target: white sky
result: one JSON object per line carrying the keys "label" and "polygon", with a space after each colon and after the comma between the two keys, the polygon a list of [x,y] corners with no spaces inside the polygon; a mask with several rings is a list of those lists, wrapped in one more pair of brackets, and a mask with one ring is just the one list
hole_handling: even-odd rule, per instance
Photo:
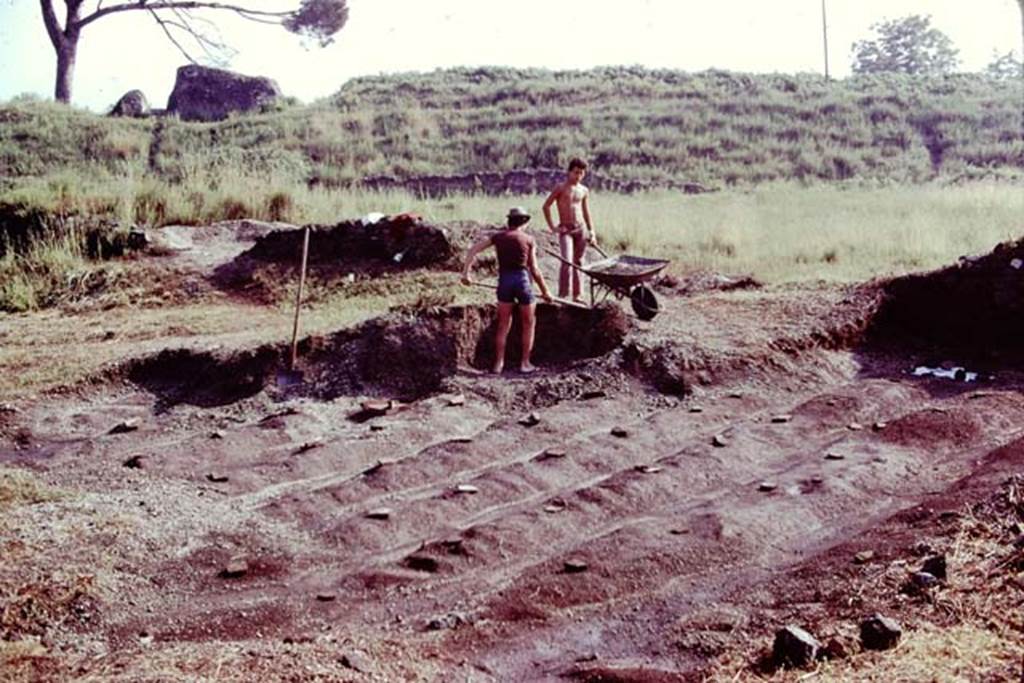
{"label": "white sky", "polygon": [[[279,28],[239,22],[223,34],[239,51],[229,68],[242,73],[274,77],[284,92],[306,102],[332,94],[350,77],[400,71],[430,71],[438,67],[491,65],[572,69],[604,65],[640,65],[698,71],[710,68],[755,72],[822,72],[821,0],[438,0],[349,0],[349,22],[329,48],[304,47],[297,37]],[[996,53],[1021,52],[1021,17],[1017,0],[828,0],[830,71],[836,78],[848,75],[852,42],[870,37],[870,24],[911,14],[931,15],[933,25],[948,35],[960,51],[962,71],[981,71]],[[140,12],[128,12],[100,20],[83,31],[73,93],[74,104],[99,111],[109,108],[127,89],[140,88],[156,108],[164,106],[173,86],[175,69],[185,62],[150,19]],[[43,26],[38,0],[0,0],[0,102],[25,92],[52,98],[55,58]],[[269,6],[273,0],[254,0],[249,6]]]}

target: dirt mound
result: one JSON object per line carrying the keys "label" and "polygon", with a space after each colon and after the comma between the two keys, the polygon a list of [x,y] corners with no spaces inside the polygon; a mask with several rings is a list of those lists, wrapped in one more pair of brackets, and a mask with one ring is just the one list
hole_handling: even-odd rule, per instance
{"label": "dirt mound", "polygon": [[[383,217],[375,222],[360,220],[342,222],[332,226],[311,225],[309,257],[311,263],[344,260],[378,260],[410,267],[418,267],[442,263],[454,256],[455,251],[448,232],[445,228],[430,224],[411,214]],[[262,261],[293,262],[301,252],[303,234],[302,230],[273,231],[258,240],[245,256]]]}
{"label": "dirt mound", "polygon": [[870,329],[870,338],[874,341],[926,349],[943,349],[976,358],[993,360],[1006,355],[1019,355],[1020,340],[1024,335],[1024,240],[1000,244],[989,254],[978,257],[963,257],[957,264],[929,273],[896,278],[883,286],[884,298]]}
{"label": "dirt mound", "polygon": [[[410,400],[438,391],[443,380],[463,368],[485,369],[493,362],[496,309],[492,306],[450,307],[417,315],[391,314],[326,337],[306,338],[300,345],[304,382],[290,393],[326,399],[355,394],[378,394]],[[163,408],[183,403],[207,407],[229,404],[254,395],[275,382],[276,372],[284,367],[287,351],[284,345],[270,345],[235,353],[182,349],[168,350],[132,362],[121,370],[127,380],[158,396]],[[619,307],[608,305],[589,310],[540,304],[537,309],[537,338],[533,359],[539,366],[556,366],[575,360],[604,355],[621,345],[630,324]],[[511,363],[517,361],[521,352],[518,321],[510,333],[507,355]]]}

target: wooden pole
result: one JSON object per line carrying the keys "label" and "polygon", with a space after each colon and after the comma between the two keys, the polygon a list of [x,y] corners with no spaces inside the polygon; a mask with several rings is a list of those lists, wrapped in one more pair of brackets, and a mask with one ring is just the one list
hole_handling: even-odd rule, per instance
{"label": "wooden pole", "polygon": [[300,279],[296,298],[291,347],[291,352],[289,360],[289,370],[294,371],[297,359],[297,341],[299,322],[300,307],[303,294],[306,272],[308,255],[310,236],[310,226],[305,226],[300,272]]}
{"label": "wooden pole", "polygon": [[826,13],[826,0],[822,0],[822,21],[823,33],[824,55],[824,65],[825,79],[829,81],[829,65],[828,42],[827,16]]}

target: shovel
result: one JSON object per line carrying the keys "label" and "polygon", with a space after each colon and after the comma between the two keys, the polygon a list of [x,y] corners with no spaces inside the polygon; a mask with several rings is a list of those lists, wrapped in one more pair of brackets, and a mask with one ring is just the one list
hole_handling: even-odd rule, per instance
{"label": "shovel", "polygon": [[304,288],[308,256],[310,233],[310,226],[305,226],[304,234],[299,283],[295,304],[295,309],[288,369],[279,371],[277,375],[277,382],[279,386],[289,386],[301,383],[303,379],[302,371],[296,370],[297,354],[297,343],[300,309]]}

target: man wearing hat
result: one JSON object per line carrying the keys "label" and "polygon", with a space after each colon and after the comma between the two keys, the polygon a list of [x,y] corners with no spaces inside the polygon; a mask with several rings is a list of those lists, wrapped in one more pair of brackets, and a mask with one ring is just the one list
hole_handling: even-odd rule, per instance
{"label": "man wearing hat", "polygon": [[492,367],[495,374],[503,371],[507,336],[511,328],[513,311],[518,305],[522,330],[522,355],[520,363],[520,372],[527,373],[535,371],[530,359],[534,342],[535,322],[535,298],[531,289],[530,278],[536,281],[545,300],[551,302],[550,293],[536,263],[535,239],[521,229],[530,221],[530,215],[521,207],[512,207],[507,216],[507,229],[484,238],[475,243],[468,252],[462,274],[462,283],[471,284],[470,271],[478,254],[492,245],[496,250],[499,269],[499,278],[497,290],[498,312],[495,341],[496,356]]}

